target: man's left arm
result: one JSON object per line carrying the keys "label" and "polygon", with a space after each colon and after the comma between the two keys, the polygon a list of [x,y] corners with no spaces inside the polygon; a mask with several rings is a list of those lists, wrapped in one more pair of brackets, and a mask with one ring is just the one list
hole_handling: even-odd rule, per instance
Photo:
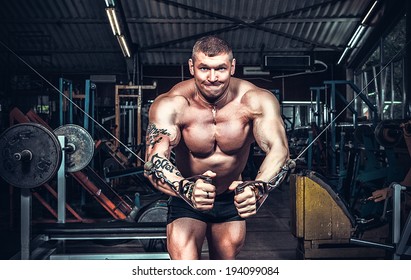
{"label": "man's left arm", "polygon": [[256,179],[266,182],[270,182],[279,172],[289,158],[289,153],[287,137],[286,136],[284,124],[281,116],[280,105],[276,98],[270,93],[261,104],[261,114],[254,119],[253,126],[254,131],[253,131],[255,139],[260,148],[264,151],[266,155],[259,169]]}
{"label": "man's left arm", "polygon": [[[255,180],[262,181],[267,183],[273,180],[289,158],[288,144],[284,125],[280,111],[280,106],[277,100],[271,93],[265,91],[259,93],[252,103],[252,109],[255,113],[253,120],[253,133],[256,141],[260,148],[264,151],[266,155],[260,167]],[[246,187],[242,192],[236,195],[235,202],[238,212],[241,217],[246,218],[255,214],[257,210],[257,194],[255,190]],[[234,181],[230,188],[233,189],[240,183]]]}

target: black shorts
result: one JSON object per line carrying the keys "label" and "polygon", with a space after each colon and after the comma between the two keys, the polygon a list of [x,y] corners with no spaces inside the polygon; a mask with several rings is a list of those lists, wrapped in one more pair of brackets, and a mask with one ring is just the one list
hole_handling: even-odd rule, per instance
{"label": "black shorts", "polygon": [[245,219],[239,216],[236,208],[234,204],[234,192],[225,192],[225,193],[218,195],[215,200],[213,209],[206,211],[200,211],[193,208],[187,203],[179,197],[170,197],[168,204],[168,212],[167,223],[170,223],[179,218],[191,218],[202,221],[206,223],[220,223],[232,221],[240,221]]}

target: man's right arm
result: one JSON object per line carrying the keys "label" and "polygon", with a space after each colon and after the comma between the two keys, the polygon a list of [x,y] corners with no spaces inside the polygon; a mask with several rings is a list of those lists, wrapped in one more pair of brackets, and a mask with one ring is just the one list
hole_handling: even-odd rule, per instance
{"label": "man's right arm", "polygon": [[146,170],[148,165],[152,171],[145,170],[145,175],[153,185],[156,188],[165,194],[175,196],[178,189],[179,183],[183,178],[176,166],[170,161],[170,155],[172,148],[178,144],[180,137],[180,131],[176,123],[176,104],[172,101],[175,101],[176,97],[160,97],[151,106],[149,114],[149,123],[146,136],[146,161],[145,168]]}
{"label": "man's right arm", "polygon": [[149,123],[146,138],[146,162],[144,166],[144,173],[146,178],[148,178],[155,188],[168,195],[173,196],[178,196],[188,203],[193,208],[204,211],[212,209],[215,197],[215,187],[210,181],[217,175],[209,170],[200,175],[185,179],[175,165],[170,162],[170,155],[172,148],[178,144],[181,136],[181,132],[177,123],[177,112],[181,112],[185,104],[186,100],[182,97],[166,97],[161,97],[152,104],[149,115]]}

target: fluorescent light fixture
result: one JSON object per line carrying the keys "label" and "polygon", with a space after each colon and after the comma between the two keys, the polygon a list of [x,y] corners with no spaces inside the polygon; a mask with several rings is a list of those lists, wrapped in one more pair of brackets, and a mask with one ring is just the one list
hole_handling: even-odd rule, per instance
{"label": "fluorescent light fixture", "polygon": [[117,17],[115,8],[106,8],[106,12],[114,35],[121,35],[121,33],[119,23]]}
{"label": "fluorescent light fixture", "polygon": [[366,26],[365,26],[361,24],[361,25],[358,26],[355,32],[349,41],[347,46],[344,51],[337,63],[339,65],[347,54],[350,49],[355,48],[357,44],[366,30]]}
{"label": "fluorescent light fixture", "polygon": [[122,52],[125,57],[131,57],[131,54],[124,35],[122,35],[119,22],[117,15],[116,9],[114,6],[114,0],[107,0],[105,1],[107,6],[106,10],[107,16],[109,20],[111,28],[113,33],[116,37],[121,48]]}
{"label": "fluorescent light fixture", "polygon": [[363,33],[365,30],[365,26],[363,25],[359,25],[356,31],[350,40],[347,47],[350,48],[354,48],[363,34]]}
{"label": "fluorescent light fixture", "polygon": [[376,0],[373,4],[370,9],[365,16],[361,23],[357,28],[353,35],[349,41],[343,53],[337,63],[338,64],[340,64],[347,54],[349,50],[356,47],[357,44],[360,40],[364,33],[367,29],[366,23],[370,16],[374,11],[377,5],[378,1],[379,0]]}
{"label": "fluorescent light fixture", "polygon": [[129,49],[126,41],[124,35],[121,35],[117,36],[117,38],[119,43],[124,56],[127,57],[131,57],[130,51]]}
{"label": "fluorescent light fixture", "polygon": [[377,1],[379,0],[375,1],[370,9],[367,13],[363,20],[362,20],[361,24],[365,24],[367,21],[367,20],[376,6],[376,4],[379,2]]}
{"label": "fluorescent light fixture", "polygon": [[115,5],[114,0],[105,0],[106,6],[109,7],[114,7]]}
{"label": "fluorescent light fixture", "polygon": [[339,59],[337,63],[338,64],[340,64],[345,57],[349,49],[350,48],[345,48],[344,52],[343,53]]}
{"label": "fluorescent light fixture", "polygon": [[384,104],[390,104],[388,105],[393,104],[402,104],[402,101],[385,101]]}

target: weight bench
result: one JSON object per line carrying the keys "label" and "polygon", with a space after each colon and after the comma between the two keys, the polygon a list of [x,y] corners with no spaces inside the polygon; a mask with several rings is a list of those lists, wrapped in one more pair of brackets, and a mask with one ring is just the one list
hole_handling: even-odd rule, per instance
{"label": "weight bench", "polygon": [[[139,240],[166,239],[166,224],[153,222],[132,223],[118,220],[110,222],[87,223],[43,224],[39,224],[34,227],[32,231],[39,235],[42,241],[46,242],[51,241],[56,241],[59,243],[63,253],[57,252],[60,250],[55,250],[49,255],[49,259],[140,259],[170,259],[168,252],[152,252],[114,253],[115,245],[110,252],[64,253],[68,251],[66,241],[71,241],[104,240],[108,241],[123,240]],[[89,250],[94,248],[85,248]]]}

